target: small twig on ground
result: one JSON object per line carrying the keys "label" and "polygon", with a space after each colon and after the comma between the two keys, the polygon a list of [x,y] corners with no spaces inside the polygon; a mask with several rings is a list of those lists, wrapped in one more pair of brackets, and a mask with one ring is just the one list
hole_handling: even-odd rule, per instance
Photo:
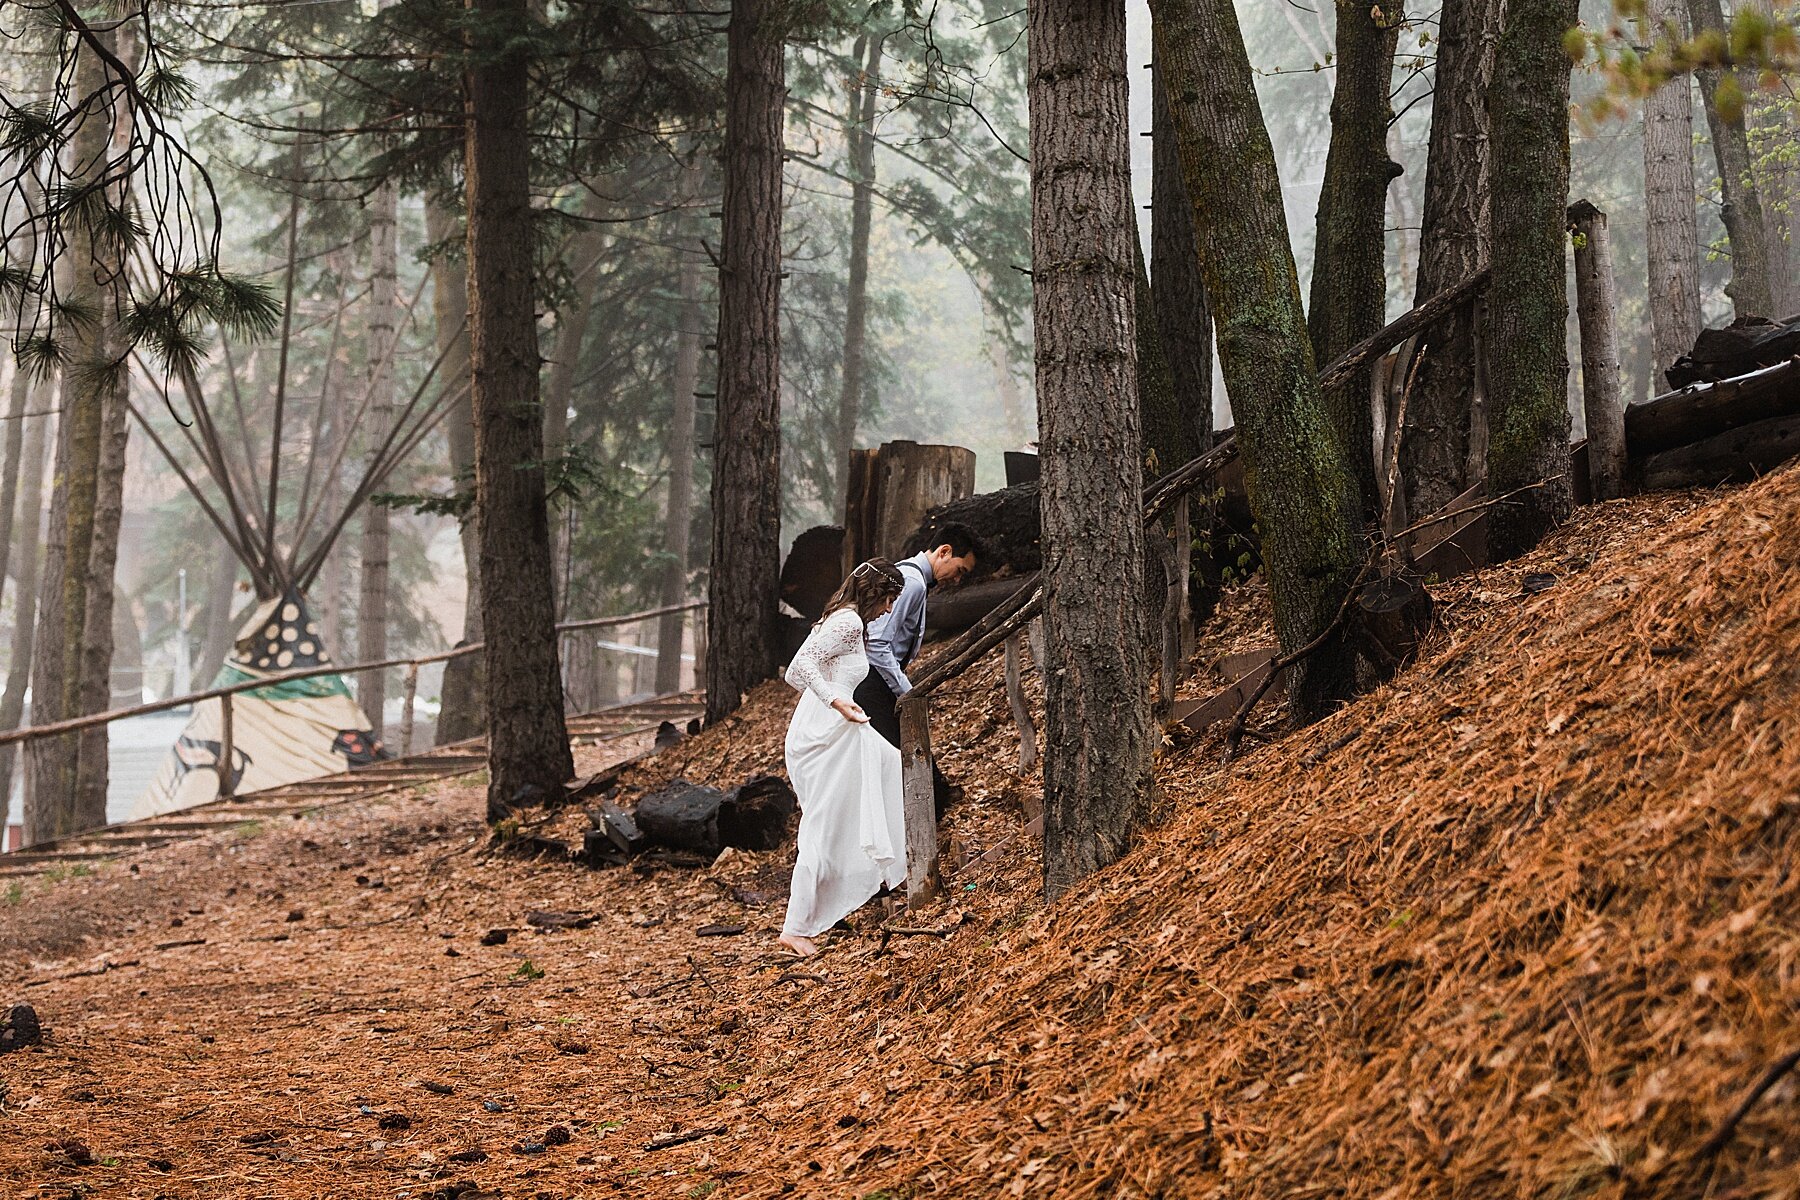
{"label": "small twig on ground", "polygon": [[788,982],[813,982],[822,983],[829,982],[828,978],[821,975],[791,971],[781,973],[775,982],[779,983]]}
{"label": "small twig on ground", "polygon": [[205,945],[207,941],[206,937],[190,939],[179,940],[156,944],[153,948],[158,951],[163,951],[178,948]]}
{"label": "small twig on ground", "polygon": [[689,954],[685,956],[693,974],[715,998],[721,998],[718,990],[693,955]]}
{"label": "small twig on ground", "polygon": [[989,1067],[1004,1065],[1004,1060],[993,1058],[974,1063],[964,1064],[948,1059],[928,1056],[929,1062],[965,1073]]}
{"label": "small twig on ground", "polygon": [[1705,1159],[1716,1155],[1729,1143],[1741,1121],[1764,1094],[1789,1071],[1800,1063],[1800,1047],[1796,1047],[1771,1063],[1765,1071],[1713,1133],[1695,1152],[1695,1159]]}
{"label": "small twig on ground", "polygon": [[655,1151],[699,1140],[706,1137],[723,1134],[727,1127],[723,1126],[715,1126],[676,1132],[672,1131],[657,1134],[644,1144],[644,1151]]}
{"label": "small twig on ground", "polygon": [[97,967],[43,979],[27,981],[24,986],[28,988],[46,986],[55,982],[98,976],[110,971],[141,965],[141,960],[133,959],[116,962],[106,962]]}

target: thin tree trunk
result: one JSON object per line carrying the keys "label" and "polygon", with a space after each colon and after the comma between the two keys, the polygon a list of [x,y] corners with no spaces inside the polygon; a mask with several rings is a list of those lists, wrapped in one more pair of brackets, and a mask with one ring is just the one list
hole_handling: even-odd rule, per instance
{"label": "thin tree trunk", "polygon": [[21,365],[15,363],[10,385],[10,393],[5,429],[3,458],[0,458],[0,608],[3,608],[8,579],[20,481],[25,429],[27,422],[26,413],[34,395],[28,371]]}
{"label": "thin tree trunk", "polygon": [[556,800],[573,772],[558,666],[551,551],[542,457],[543,415],[538,393],[539,355],[534,308],[533,249],[528,122],[530,19],[526,0],[471,0],[473,53],[465,77],[465,176],[468,200],[468,280],[477,507],[480,515],[481,594],[485,640],[489,777],[487,810],[490,821],[502,819],[520,802]]}
{"label": "thin tree trunk", "polygon": [[[1702,324],[1698,277],[1698,239],[1693,151],[1692,82],[1684,72],[1649,94],[1643,101],[1643,147],[1646,193],[1648,297],[1652,329],[1653,389],[1660,392],[1666,384],[1661,373],[1692,348]],[[1686,39],[1687,24],[1684,0],[1649,0],[1645,33],[1647,41],[1665,34],[1677,43]]]}
{"label": "thin tree trunk", "polygon": [[[23,516],[17,527],[17,546],[11,559],[17,582],[13,624],[10,631],[11,659],[4,691],[0,696],[0,732],[20,728],[24,714],[25,696],[31,676],[37,632],[41,546],[44,522],[42,511],[44,477],[53,417],[46,415],[27,418],[20,423],[28,426],[20,461],[22,474],[18,496],[18,510]],[[18,747],[10,744],[0,748],[0,808],[9,802]],[[33,390],[42,408],[51,407],[44,401],[54,393],[47,383]]]}
{"label": "thin tree trunk", "polygon": [[1130,186],[1124,5],[1121,0],[1032,0],[1028,12],[1034,322],[1042,480],[1040,497],[1045,553],[1046,693],[1044,871],[1046,897],[1054,899],[1081,878],[1120,858],[1151,815],[1149,677],[1144,632],[1144,535],[1140,507],[1142,473],[1136,370],[1137,343],[1132,195]]}
{"label": "thin tree trunk", "polygon": [[[1331,109],[1331,137],[1317,211],[1315,253],[1307,322],[1316,361],[1324,363],[1381,329],[1386,319],[1386,201],[1389,184],[1403,169],[1387,156],[1392,71],[1402,13],[1399,7],[1371,6],[1367,0],[1337,0],[1336,82]],[[1365,517],[1375,514],[1378,502],[1367,368],[1328,393],[1326,402],[1357,479]]]}
{"label": "thin tree trunk", "polygon": [[[1780,88],[1772,90],[1761,86],[1755,70],[1738,71],[1746,96],[1744,116],[1753,175],[1765,221],[1764,241],[1767,248],[1773,307],[1769,315],[1773,318],[1791,315],[1800,307],[1800,282],[1792,268],[1792,232],[1797,196],[1795,162],[1793,152],[1795,103],[1791,71]],[[1751,12],[1772,25],[1781,19],[1772,0],[1738,0],[1734,12]],[[1782,0],[1789,29],[1793,27],[1791,0]]]}
{"label": "thin tree trunk", "polygon": [[205,634],[198,670],[194,677],[204,687],[213,685],[232,647],[237,632],[233,619],[233,608],[240,565],[232,552],[221,544],[213,562],[207,585]]}
{"label": "thin tree trunk", "polygon": [[1607,216],[1584,199],[1569,208],[1569,219],[1576,236],[1575,267],[1588,464],[1593,498],[1599,502],[1623,495],[1626,454],[1621,376],[1616,321],[1616,293]]}
{"label": "thin tree trunk", "polygon": [[[568,420],[573,398],[573,387],[599,291],[598,266],[607,248],[607,239],[600,224],[587,224],[570,239],[565,253],[573,260],[575,299],[571,311],[559,315],[554,348],[555,357],[547,379],[544,406],[544,455],[546,462],[559,462],[568,450]],[[552,557],[558,616],[566,615],[568,576],[572,570],[569,523],[576,514],[566,507],[564,513],[551,512]],[[583,214],[591,221],[598,218],[604,209],[599,198],[590,192],[584,203]]]}
{"label": "thin tree trunk", "polygon": [[[113,708],[112,670],[115,647],[115,621],[116,569],[123,512],[123,491],[128,433],[128,376],[122,370],[104,394],[101,454],[94,501],[93,531],[89,550],[80,663],[80,689],[75,716]],[[78,802],[83,828],[105,823],[109,764],[108,729],[98,726],[81,734],[77,776]],[[122,354],[123,344],[116,332],[109,342],[114,356]]]}
{"label": "thin tree trunk", "polygon": [[782,122],[785,99],[784,31],[780,8],[771,0],[741,0],[733,5],[728,44],[716,431],[706,676],[708,721],[735,711],[748,688],[771,675],[776,665],[780,528],[779,329],[782,197]]}
{"label": "thin tree trunk", "polygon": [[[1137,226],[1134,218],[1129,229],[1134,261],[1133,291],[1136,356],[1136,385],[1145,480],[1151,480],[1178,468],[1203,451],[1194,438],[1192,425],[1177,401],[1173,377],[1164,349],[1155,302],[1140,243]],[[1154,568],[1161,556],[1152,556],[1151,594],[1161,594],[1161,571]]]}
{"label": "thin tree trunk", "polygon": [[1493,208],[1493,278],[1490,290],[1492,342],[1488,466],[1490,492],[1497,495],[1532,486],[1489,513],[1490,551],[1500,560],[1525,552],[1572,510],[1566,344],[1566,216],[1570,155],[1568,107],[1571,63],[1563,48],[1564,35],[1577,21],[1578,0],[1509,0],[1506,26],[1499,44],[1491,93],[1495,192],[1506,199]]}
{"label": "thin tree trunk", "polygon": [[[370,398],[368,414],[371,451],[381,446],[395,417],[395,377],[393,360],[399,314],[397,298],[398,261],[396,239],[398,195],[394,184],[383,182],[371,196],[367,220],[370,243],[371,283],[367,338]],[[389,614],[390,512],[384,505],[365,503],[362,512],[361,562],[358,613],[358,657],[365,662],[387,659]],[[383,737],[387,673],[371,670],[358,676],[358,699],[378,738]]]}
{"label": "thin tree trunk", "polygon": [[[676,354],[668,446],[669,476],[665,515],[665,563],[661,589],[661,605],[681,604],[687,597],[695,442],[696,401],[701,353],[702,325],[700,264],[692,245],[682,245],[679,271]],[[655,691],[665,695],[680,688],[684,615],[670,614],[659,620]]]}
{"label": "thin tree trunk", "polygon": [[1152,174],[1150,283],[1163,352],[1169,367],[1176,406],[1183,416],[1193,445],[1203,451],[1211,447],[1213,428],[1213,380],[1211,315],[1201,274],[1199,250],[1162,68],[1152,62]]}
{"label": "thin tree trunk", "polygon": [[[1501,0],[1445,0],[1441,11],[1431,125],[1422,211],[1415,303],[1422,303],[1486,266],[1490,257],[1491,164],[1488,95],[1500,25]],[[1465,306],[1430,331],[1428,351],[1414,383],[1401,436],[1400,459],[1407,511],[1418,519],[1439,511],[1468,487],[1475,381],[1473,306]]]}
{"label": "thin tree trunk", "polygon": [[[1731,78],[1722,69],[1702,69],[1697,72],[1721,184],[1721,218],[1727,232],[1732,260],[1731,279],[1725,290],[1733,302],[1735,316],[1777,317],[1770,270],[1771,258],[1766,221],[1752,163],[1741,104],[1721,106],[1718,94],[1728,80],[1746,97],[1755,86],[1755,78]],[[1688,0],[1689,15],[1694,33],[1728,35],[1719,0]]]}
{"label": "thin tree trunk", "polygon": [[[1278,637],[1292,651],[1313,642],[1331,626],[1362,560],[1360,499],[1344,446],[1321,396],[1294,265],[1274,155],[1255,95],[1246,49],[1231,0],[1154,0],[1153,19],[1158,58],[1162,61],[1217,334],[1218,349],[1243,448],[1250,501],[1260,527]],[[1340,632],[1299,664],[1290,685],[1290,715],[1297,723],[1314,719],[1354,690],[1354,658],[1349,642]]]}
{"label": "thin tree trunk", "polygon": [[[467,277],[458,242],[467,241],[460,223],[433,198],[426,205],[427,239],[435,246],[448,246],[431,263],[436,344],[445,357],[440,372],[443,388],[457,394],[445,419],[451,475],[456,490],[473,492],[475,440],[469,389],[469,358]],[[439,745],[479,736],[485,727],[484,656],[472,653],[446,662],[442,681],[440,711],[434,735]],[[466,588],[460,644],[482,642],[479,521],[477,508],[472,505],[460,520],[459,535],[464,557]]]}
{"label": "thin tree trunk", "polygon": [[857,39],[854,56],[861,74],[850,81],[849,114],[844,127],[852,177],[851,226],[840,398],[833,440],[834,511],[843,511],[848,486],[848,460],[860,416],[866,384],[867,295],[875,169],[875,139],[873,125],[879,92],[878,81],[885,37],[865,35]]}

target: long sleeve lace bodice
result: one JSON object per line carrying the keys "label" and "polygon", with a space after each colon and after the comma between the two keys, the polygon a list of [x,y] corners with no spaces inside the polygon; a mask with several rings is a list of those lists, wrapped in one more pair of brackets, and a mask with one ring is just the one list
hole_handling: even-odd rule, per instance
{"label": "long sleeve lace bodice", "polygon": [[842,608],[832,613],[814,628],[796,653],[785,675],[786,682],[798,691],[810,691],[827,705],[840,698],[847,699],[868,670],[864,644],[865,630],[863,622],[853,608]]}

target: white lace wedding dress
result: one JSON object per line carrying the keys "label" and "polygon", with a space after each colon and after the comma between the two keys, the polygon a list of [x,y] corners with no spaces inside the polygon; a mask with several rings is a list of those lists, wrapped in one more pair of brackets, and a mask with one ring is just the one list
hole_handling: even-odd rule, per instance
{"label": "white lace wedding dress", "polygon": [[839,609],[815,627],[795,656],[784,678],[803,693],[790,724],[785,743],[786,765],[802,810],[796,863],[783,933],[815,937],[867,902],[884,884],[897,889],[906,877],[900,753],[869,724],[849,721],[829,706],[834,699],[852,700],[854,688],[868,675],[864,625],[854,608]]}

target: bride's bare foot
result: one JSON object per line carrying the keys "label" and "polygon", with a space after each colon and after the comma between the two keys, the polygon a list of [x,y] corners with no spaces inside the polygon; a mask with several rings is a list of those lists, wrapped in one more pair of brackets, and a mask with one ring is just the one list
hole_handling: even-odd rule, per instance
{"label": "bride's bare foot", "polygon": [[813,939],[797,935],[784,935],[780,936],[779,943],[798,957],[809,957],[815,955],[819,952],[819,947]]}

